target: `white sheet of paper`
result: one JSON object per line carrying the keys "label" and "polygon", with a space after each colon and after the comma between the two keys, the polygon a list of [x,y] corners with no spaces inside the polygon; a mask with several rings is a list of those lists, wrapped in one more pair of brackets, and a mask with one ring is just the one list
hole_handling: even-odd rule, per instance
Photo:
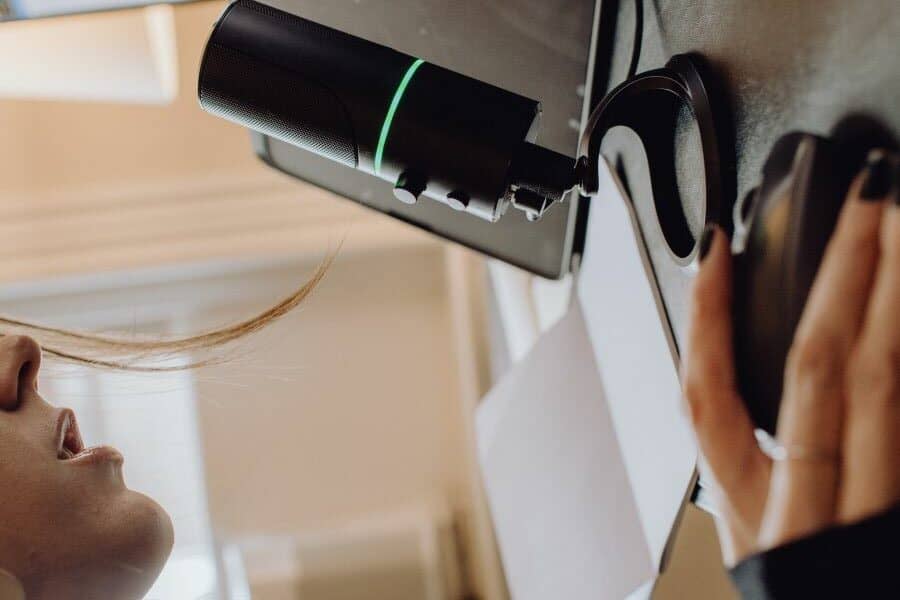
{"label": "white sheet of paper", "polygon": [[488,394],[477,414],[477,431],[482,472],[510,591],[514,600],[545,600],[552,597],[569,600],[622,599],[654,576],[655,570],[610,415],[581,310],[576,306],[540,340],[533,350]]}
{"label": "white sheet of paper", "polygon": [[577,297],[583,309],[592,350],[603,381],[605,395],[654,565],[660,567],[667,544],[693,477],[696,460],[696,449],[693,436],[680,408],[681,395],[676,363],[667,335],[668,326],[661,315],[656,294],[647,271],[630,206],[607,168],[601,168],[601,195],[591,201],[586,247],[577,284]]}

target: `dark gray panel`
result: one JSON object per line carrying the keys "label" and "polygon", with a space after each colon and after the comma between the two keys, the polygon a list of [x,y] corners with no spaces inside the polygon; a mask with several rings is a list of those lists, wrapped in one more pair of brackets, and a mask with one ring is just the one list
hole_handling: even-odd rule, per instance
{"label": "dark gray panel", "polygon": [[[660,67],[674,54],[694,51],[703,54],[720,77],[730,100],[736,137],[738,199],[757,184],[762,165],[775,140],[791,130],[802,130],[825,135],[845,116],[858,112],[877,118],[896,133],[900,132],[900,3],[895,0],[823,0],[815,2],[802,0],[639,0],[644,6],[643,48],[638,72]],[[686,322],[686,305],[693,269],[674,261],[657,224],[643,148],[630,131],[613,130],[604,143],[604,151],[625,175],[660,289],[678,341],[683,339]],[[688,221],[696,238],[702,230],[704,183],[698,131],[686,125],[675,142],[680,191]],[[619,13],[611,67],[611,85],[623,81],[631,58],[635,9],[635,0],[618,0]]]}

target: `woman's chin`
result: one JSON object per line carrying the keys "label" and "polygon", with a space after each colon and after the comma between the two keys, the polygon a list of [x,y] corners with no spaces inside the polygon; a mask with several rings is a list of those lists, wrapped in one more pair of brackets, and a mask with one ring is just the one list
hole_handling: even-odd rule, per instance
{"label": "woman's chin", "polygon": [[108,594],[98,597],[113,598],[143,598],[145,593],[150,589],[165,565],[174,544],[174,529],[169,515],[159,504],[147,496],[126,488],[121,493],[117,505],[114,509],[117,529],[109,538],[117,540],[116,544],[108,548],[110,555],[100,559],[110,567],[106,574],[99,574],[98,589],[117,590],[117,595]]}
{"label": "woman's chin", "polygon": [[72,561],[69,569],[58,570],[53,574],[45,573],[40,584],[29,591],[28,598],[67,598],[140,599],[151,588],[170,555],[174,541],[174,531],[170,517],[160,505],[145,495],[126,488],[107,501],[102,523],[91,531],[85,531],[78,558]]}
{"label": "woman's chin", "polygon": [[119,547],[116,553],[119,559],[117,564],[110,564],[111,579],[101,583],[100,589],[117,589],[120,593],[116,596],[107,594],[99,597],[110,598],[143,598],[158,577],[170,555],[174,542],[174,531],[171,519],[165,510],[156,502],[143,494],[127,489],[122,493],[128,497],[126,504],[128,528],[123,533]]}
{"label": "woman's chin", "polygon": [[127,496],[126,506],[128,527],[125,533],[125,542],[122,554],[132,557],[132,561],[139,564],[141,569],[146,573],[152,572],[151,584],[163,567],[171,552],[174,542],[174,531],[172,521],[168,514],[156,501],[141,493],[127,489],[122,493]]}

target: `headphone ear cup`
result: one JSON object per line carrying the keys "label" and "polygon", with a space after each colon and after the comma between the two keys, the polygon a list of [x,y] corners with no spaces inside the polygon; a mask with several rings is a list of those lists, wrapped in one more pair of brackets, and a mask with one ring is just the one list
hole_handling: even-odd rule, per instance
{"label": "headphone ear cup", "polygon": [[859,161],[860,147],[803,133],[791,133],[778,140],[765,163],[760,186],[747,195],[735,210],[736,236],[734,247],[737,253],[734,272],[734,349],[739,387],[746,406],[757,426],[774,435],[780,405],[785,361],[812,285]]}
{"label": "headphone ear cup", "polygon": [[776,142],[763,167],[761,184],[747,195],[735,210],[736,234],[740,235],[732,245],[736,252],[733,277],[734,351],[739,389],[755,425],[774,434],[780,404],[784,364],[795,324],[787,310],[794,302],[794,292],[789,284],[795,263],[792,256],[798,249],[792,240],[799,226],[802,231],[802,211],[796,210],[807,200],[804,188],[808,179],[809,162],[818,156],[814,149],[821,139],[809,134],[794,132],[784,136]]}
{"label": "headphone ear cup", "polygon": [[791,301],[786,307],[790,330],[785,333],[791,337],[785,343],[790,344],[800,319],[828,242],[834,230],[852,180],[857,171],[847,149],[830,140],[817,139],[808,146],[812,156],[806,157],[804,167],[795,177],[796,191],[792,200],[790,239],[786,264],[787,293]]}
{"label": "headphone ear cup", "polygon": [[734,233],[732,239],[732,249],[735,255],[739,255],[743,253],[746,245],[748,235],[755,217],[757,205],[759,201],[759,187],[755,187],[746,194],[734,205],[732,219],[734,227]]}

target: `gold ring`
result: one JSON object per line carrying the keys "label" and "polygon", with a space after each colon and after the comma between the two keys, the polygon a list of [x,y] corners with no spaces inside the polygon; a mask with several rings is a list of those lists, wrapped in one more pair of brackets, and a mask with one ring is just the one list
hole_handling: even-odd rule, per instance
{"label": "gold ring", "polygon": [[776,461],[786,461],[790,460],[808,462],[829,462],[834,463],[838,461],[839,457],[838,452],[827,451],[798,444],[777,444],[767,452],[771,458]]}

